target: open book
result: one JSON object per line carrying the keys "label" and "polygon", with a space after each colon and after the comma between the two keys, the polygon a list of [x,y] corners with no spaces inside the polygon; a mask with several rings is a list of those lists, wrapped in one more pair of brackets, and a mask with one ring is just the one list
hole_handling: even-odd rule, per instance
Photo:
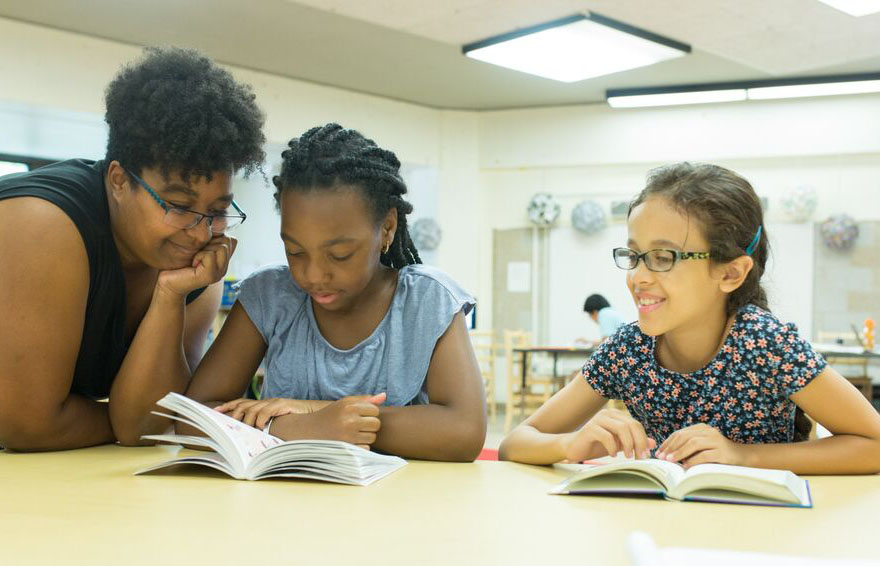
{"label": "open book", "polygon": [[577,472],[554,487],[550,493],[581,495],[657,495],[676,500],[800,507],[813,507],[807,481],[787,470],[774,470],[715,464],[700,464],[686,470],[678,464],[657,459],[632,460],[596,465],[556,465],[564,469],[573,469]]}
{"label": "open book", "polygon": [[323,440],[304,440],[287,442],[243,423],[179,394],[169,393],[156,404],[178,414],[153,413],[185,423],[204,432],[208,437],[171,434],[167,435],[147,435],[144,439],[208,448],[212,451],[170,460],[138,471],[137,474],[179,464],[197,464],[217,469],[237,479],[255,480],[272,477],[298,478],[359,485],[367,485],[404,466],[407,462],[399,457],[379,454],[341,441]]}

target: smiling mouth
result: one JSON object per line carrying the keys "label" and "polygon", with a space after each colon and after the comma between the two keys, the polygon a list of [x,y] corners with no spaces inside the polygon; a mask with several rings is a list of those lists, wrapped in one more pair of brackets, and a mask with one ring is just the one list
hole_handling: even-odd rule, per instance
{"label": "smiling mouth", "polygon": [[643,297],[638,297],[636,302],[639,313],[645,314],[653,311],[660,307],[666,300],[665,298]]}

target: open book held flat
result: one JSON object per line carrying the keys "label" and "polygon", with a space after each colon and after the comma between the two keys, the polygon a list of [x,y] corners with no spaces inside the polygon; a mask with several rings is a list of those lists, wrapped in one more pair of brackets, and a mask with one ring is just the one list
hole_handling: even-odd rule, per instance
{"label": "open book held flat", "polygon": [[140,474],[161,468],[181,464],[195,464],[217,469],[237,479],[255,480],[273,477],[306,479],[358,485],[368,485],[405,465],[407,461],[395,456],[378,454],[345,442],[328,440],[303,440],[287,442],[243,423],[179,394],[170,393],[156,403],[160,406],[174,412],[177,416],[155,412],[155,414],[173,419],[191,426],[205,433],[207,437],[172,434],[143,436],[144,439],[208,448],[212,451],[166,461],[136,472]]}
{"label": "open book held flat", "polygon": [[789,471],[764,469],[716,464],[700,464],[686,470],[678,464],[657,459],[633,460],[596,465],[556,465],[564,469],[574,469],[576,473],[555,486],[550,492],[556,494],[589,495],[654,495],[681,501],[695,501],[811,508],[812,504],[808,482]]}

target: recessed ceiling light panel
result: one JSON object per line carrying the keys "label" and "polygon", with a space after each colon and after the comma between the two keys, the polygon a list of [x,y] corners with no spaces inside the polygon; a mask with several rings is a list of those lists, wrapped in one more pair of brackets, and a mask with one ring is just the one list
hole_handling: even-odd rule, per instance
{"label": "recessed ceiling light panel", "polygon": [[468,57],[523,72],[563,82],[573,82],[649,65],[686,55],[691,50],[689,46],[591,12],[588,16],[578,15],[520,30],[464,46],[463,51]]}
{"label": "recessed ceiling light panel", "polygon": [[836,9],[852,16],[859,17],[875,13],[880,12],[880,0],[819,0],[819,1]]}

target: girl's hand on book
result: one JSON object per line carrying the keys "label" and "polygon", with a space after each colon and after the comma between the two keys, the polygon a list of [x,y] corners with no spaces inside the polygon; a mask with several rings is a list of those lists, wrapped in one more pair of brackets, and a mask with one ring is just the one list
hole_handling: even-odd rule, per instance
{"label": "girl's hand on book", "polygon": [[733,465],[745,465],[744,450],[744,445],[732,441],[727,438],[717,429],[705,424],[697,424],[679,430],[670,435],[657,451],[656,457],[664,460],[681,463],[685,468],[704,463],[713,463]]}
{"label": "girl's hand on book", "polygon": [[598,413],[579,430],[565,435],[562,443],[567,461],[577,462],[603,455],[602,449],[612,456],[622,451],[627,458],[650,458],[650,451],[657,445],[653,439],[648,438],[642,425],[625,412],[611,409],[604,409]]}
{"label": "girl's hand on book", "polygon": [[262,430],[271,418],[289,414],[306,414],[314,412],[328,403],[324,402],[300,400],[281,398],[274,398],[259,400],[246,399],[242,398],[227,402],[214,409],[244,423]]}
{"label": "girl's hand on book", "polygon": [[325,438],[347,442],[369,450],[370,445],[376,440],[376,434],[380,429],[381,425],[378,406],[386,400],[386,393],[375,395],[350,396],[331,403],[313,415],[316,420],[316,426],[321,438]]}

